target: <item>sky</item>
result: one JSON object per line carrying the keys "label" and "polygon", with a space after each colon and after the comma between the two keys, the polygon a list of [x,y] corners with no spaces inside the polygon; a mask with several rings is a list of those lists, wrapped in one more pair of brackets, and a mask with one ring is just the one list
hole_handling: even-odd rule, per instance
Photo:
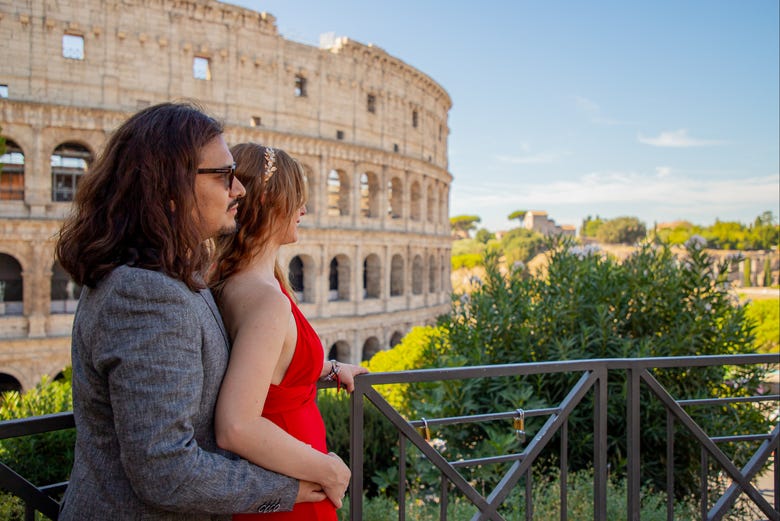
{"label": "sky", "polygon": [[453,102],[449,117],[449,170],[453,177],[449,215],[478,215],[481,227],[498,232],[518,225],[506,217],[515,210],[543,210],[558,224],[580,226],[585,217],[636,216],[648,226],[681,219],[707,227],[717,220],[750,223],[766,210],[780,216],[780,16],[778,0],[486,0],[478,3],[459,0],[344,0],[314,1],[278,0],[230,0],[234,4],[273,14],[283,38],[318,46],[320,34],[331,33],[376,46],[428,75],[448,92]]}

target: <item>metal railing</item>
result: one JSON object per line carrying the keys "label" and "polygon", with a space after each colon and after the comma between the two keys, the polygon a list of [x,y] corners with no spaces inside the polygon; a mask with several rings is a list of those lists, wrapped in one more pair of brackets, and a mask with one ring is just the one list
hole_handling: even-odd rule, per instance
{"label": "metal railing", "polygon": [[[356,379],[350,414],[351,491],[363,491],[364,402],[370,402],[393,426],[399,434],[399,521],[405,520],[405,468],[407,443],[411,443],[438,469],[442,477],[439,500],[442,519],[446,519],[450,485],[477,508],[473,519],[504,520],[499,509],[521,479],[525,477],[525,514],[527,520],[533,519],[531,468],[542,452],[559,432],[560,492],[561,520],[567,520],[568,418],[589,393],[593,392],[593,520],[604,521],[607,514],[607,406],[611,398],[607,392],[607,376],[617,371],[625,373],[627,385],[626,408],[627,481],[626,518],[630,521],[639,520],[641,492],[640,464],[641,444],[640,388],[644,385],[665,407],[667,418],[667,518],[673,520],[674,484],[673,470],[675,425],[680,424],[701,446],[701,520],[720,521],[742,493],[771,521],[780,521],[778,454],[780,446],[780,425],[768,433],[755,433],[736,436],[708,436],[686,411],[686,407],[757,401],[780,401],[780,395],[695,400],[673,398],[652,374],[653,369],[774,364],[779,361],[777,355],[728,355],[713,356],[625,359],[603,359],[420,370],[362,375]],[[551,374],[577,372],[581,376],[558,406],[543,409],[506,411],[468,416],[406,420],[374,388],[381,385]],[[425,428],[506,419],[520,420],[525,418],[542,417],[547,419],[520,453],[448,462],[426,439]],[[0,487],[21,498],[26,506],[26,520],[33,520],[35,510],[56,521],[58,497],[68,483],[36,487],[0,461]],[[0,422],[0,439],[74,428],[72,412]],[[492,492],[485,497],[457,470],[464,467],[512,461],[509,469]],[[719,465],[733,482],[712,507],[708,503],[707,476],[710,459]],[[730,441],[762,441],[760,446],[741,470],[717,445]],[[773,454],[774,458],[774,505],[770,504],[750,482]],[[362,493],[351,493],[350,520],[363,520]]]}

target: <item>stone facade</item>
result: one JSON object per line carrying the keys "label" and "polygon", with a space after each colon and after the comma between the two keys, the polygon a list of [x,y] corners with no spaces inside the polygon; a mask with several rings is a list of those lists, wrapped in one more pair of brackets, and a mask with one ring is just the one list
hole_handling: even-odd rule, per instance
{"label": "stone facade", "polygon": [[452,180],[447,163],[448,112],[452,103],[446,91],[426,75],[376,47],[340,38],[324,49],[283,39],[278,33],[274,16],[210,0],[74,0],[70,2],[31,0],[11,3],[0,0],[0,35],[5,51],[0,64],[0,131],[8,143],[0,185],[0,299],[0,386],[30,388],[44,375],[55,376],[69,363],[70,331],[77,294],[53,258],[54,238],[69,208],[73,188],[112,130],[136,110],[157,102],[191,98],[224,122],[228,144],[252,140],[284,149],[304,163],[310,195],[308,215],[303,219],[299,243],[282,249],[281,263],[292,268],[303,310],[318,331],[326,350],[343,361],[357,362],[393,345],[414,325],[428,323],[449,309],[450,261],[449,193]]}

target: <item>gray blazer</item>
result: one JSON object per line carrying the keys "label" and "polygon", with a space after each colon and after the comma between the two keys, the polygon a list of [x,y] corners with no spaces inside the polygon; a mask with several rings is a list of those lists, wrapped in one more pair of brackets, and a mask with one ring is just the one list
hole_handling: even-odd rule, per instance
{"label": "gray blazer", "polygon": [[230,513],[291,510],[299,488],[297,481],[253,465],[216,447],[214,431],[214,406],[229,357],[229,341],[210,291],[191,292],[183,283],[158,272],[124,266],[116,269],[95,288],[83,291],[74,321],[72,351],[74,412],[77,434],[74,465],[59,517],[60,521],[119,520],[207,520],[228,519]]}

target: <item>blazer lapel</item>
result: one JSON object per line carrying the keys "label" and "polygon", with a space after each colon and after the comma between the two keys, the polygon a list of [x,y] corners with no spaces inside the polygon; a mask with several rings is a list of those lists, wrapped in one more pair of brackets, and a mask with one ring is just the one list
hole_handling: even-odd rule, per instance
{"label": "blazer lapel", "polygon": [[217,305],[214,300],[210,290],[206,289],[199,292],[211,311],[214,318],[219,327],[225,342],[225,346],[228,351],[230,350],[230,345],[229,338],[225,329],[223,321]]}

